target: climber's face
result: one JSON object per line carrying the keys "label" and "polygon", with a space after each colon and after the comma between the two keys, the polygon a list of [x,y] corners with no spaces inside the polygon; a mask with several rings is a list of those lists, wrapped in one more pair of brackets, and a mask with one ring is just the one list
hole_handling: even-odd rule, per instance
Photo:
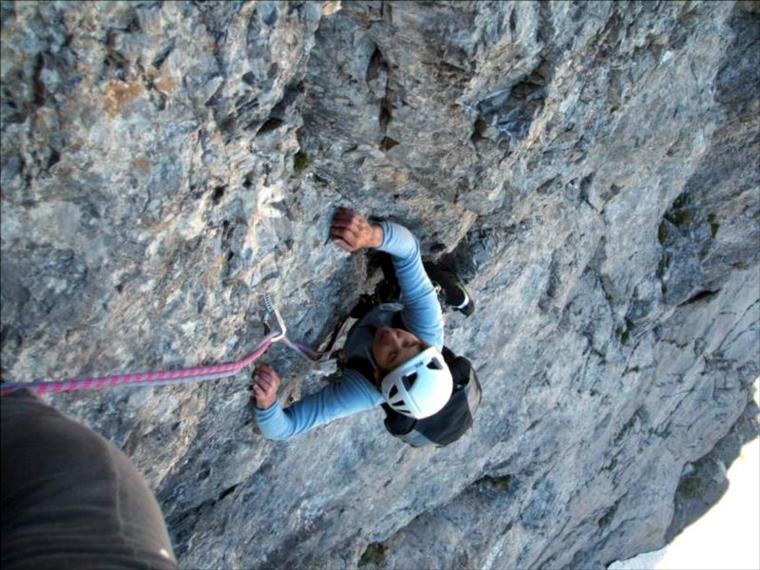
{"label": "climber's face", "polygon": [[376,362],[383,372],[387,373],[405,362],[415,356],[425,348],[421,340],[409,332],[398,328],[382,327],[377,330],[374,337],[372,348],[374,357]]}

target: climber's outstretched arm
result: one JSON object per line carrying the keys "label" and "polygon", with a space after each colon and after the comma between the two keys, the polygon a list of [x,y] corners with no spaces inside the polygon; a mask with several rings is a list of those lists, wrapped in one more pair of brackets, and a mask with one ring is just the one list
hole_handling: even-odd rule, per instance
{"label": "climber's outstretched arm", "polygon": [[441,349],[444,343],[442,310],[435,290],[425,270],[421,259],[419,242],[409,230],[401,225],[389,222],[382,222],[378,225],[383,229],[383,242],[377,249],[390,254],[402,295],[401,301],[404,307],[402,313],[404,323],[409,330],[428,345]]}
{"label": "climber's outstretched arm", "polygon": [[322,390],[306,397],[284,409],[276,398],[276,392],[280,382],[275,372],[267,365],[259,365],[254,373],[254,394],[256,398],[255,416],[258,426],[265,437],[277,440],[286,440],[336,419],[379,406],[383,400],[379,392],[375,389],[358,373],[352,370],[347,370],[338,377],[330,379],[330,383]]}
{"label": "climber's outstretched arm", "polygon": [[352,252],[358,251],[365,247],[373,247],[390,254],[401,290],[403,306],[402,317],[407,328],[425,343],[441,350],[443,343],[443,320],[441,308],[434,287],[425,271],[421,260],[419,242],[409,230],[398,224],[387,222],[371,224],[360,214],[348,209],[339,209],[334,217],[330,236],[338,246],[347,251]]}

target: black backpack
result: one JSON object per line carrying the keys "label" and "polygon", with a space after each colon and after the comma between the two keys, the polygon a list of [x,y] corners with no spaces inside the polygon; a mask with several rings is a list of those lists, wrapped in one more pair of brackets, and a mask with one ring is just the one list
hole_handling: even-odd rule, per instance
{"label": "black backpack", "polygon": [[[432,445],[443,447],[457,440],[472,426],[473,418],[481,400],[481,386],[471,362],[465,357],[457,356],[448,348],[444,346],[442,353],[453,377],[454,388],[448,403],[438,412],[432,416],[419,420],[396,412],[385,403],[383,407],[386,414],[385,427],[389,433],[415,448]],[[361,358],[351,358],[344,367],[356,370],[369,379],[373,378],[373,369],[370,362]]]}

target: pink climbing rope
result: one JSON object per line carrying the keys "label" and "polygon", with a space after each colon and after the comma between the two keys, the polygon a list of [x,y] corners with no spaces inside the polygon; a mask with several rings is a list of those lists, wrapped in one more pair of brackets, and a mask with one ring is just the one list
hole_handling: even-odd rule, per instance
{"label": "pink climbing rope", "polygon": [[275,317],[280,330],[267,335],[248,356],[238,361],[177,370],[130,373],[125,373],[105,376],[58,380],[40,380],[29,382],[7,383],[0,385],[0,397],[20,389],[28,389],[37,394],[54,393],[69,391],[93,390],[110,387],[127,385],[133,386],[178,384],[218,379],[235,375],[261,357],[273,343],[281,341],[304,358],[313,362],[320,362],[329,357],[332,346],[346,325],[348,319],[344,319],[334,333],[327,347],[321,351],[315,350],[300,342],[290,340],[286,335],[287,329],[279,312],[275,307],[269,295],[264,295],[264,302],[269,314]]}
{"label": "pink climbing rope", "polygon": [[[29,382],[7,383],[0,386],[0,395],[4,396],[18,389],[28,389],[37,394],[84,390],[92,390],[123,385],[137,386],[142,385],[160,385],[199,382],[231,376],[236,374],[251,364],[263,355],[272,343],[285,338],[281,333],[271,333],[265,337],[249,355],[238,361],[177,370],[128,373],[96,377],[58,380],[42,380]],[[308,358],[310,357],[303,349],[303,345],[298,346],[288,341],[286,344]]]}

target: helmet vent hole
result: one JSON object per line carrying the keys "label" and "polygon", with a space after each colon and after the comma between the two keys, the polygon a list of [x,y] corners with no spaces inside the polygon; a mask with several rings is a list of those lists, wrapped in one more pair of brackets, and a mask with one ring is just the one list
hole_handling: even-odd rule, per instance
{"label": "helmet vent hole", "polygon": [[408,390],[412,388],[418,377],[417,373],[415,372],[414,372],[403,378],[404,387]]}
{"label": "helmet vent hole", "polygon": [[437,370],[443,370],[443,366],[441,362],[437,358],[433,358],[427,365],[427,368]]}
{"label": "helmet vent hole", "polygon": [[398,392],[398,389],[395,385],[391,387],[388,397],[392,399]]}

